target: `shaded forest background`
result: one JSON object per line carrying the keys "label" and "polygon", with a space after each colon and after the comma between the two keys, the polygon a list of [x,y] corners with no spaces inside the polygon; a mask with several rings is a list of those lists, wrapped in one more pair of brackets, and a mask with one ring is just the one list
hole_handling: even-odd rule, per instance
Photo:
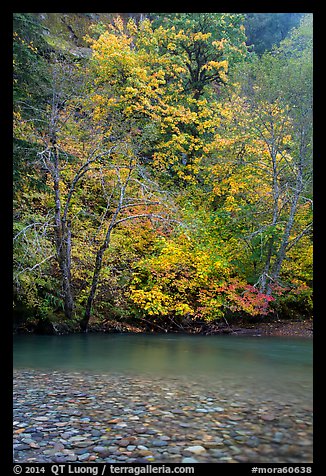
{"label": "shaded forest background", "polygon": [[64,322],[85,332],[91,324],[111,321],[160,330],[240,318],[312,317],[312,15],[296,13],[263,14],[185,13],[15,13],[13,18],[14,96],[13,182],[14,186],[14,315],[18,323]]}

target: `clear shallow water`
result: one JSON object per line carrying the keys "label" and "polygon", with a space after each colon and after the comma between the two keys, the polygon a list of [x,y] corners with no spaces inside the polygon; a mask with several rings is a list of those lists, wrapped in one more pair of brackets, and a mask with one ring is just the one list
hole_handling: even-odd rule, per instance
{"label": "clear shallow water", "polygon": [[[95,457],[97,462],[135,462],[140,457],[139,448],[125,453],[119,448],[120,436],[138,438],[138,443],[150,449],[151,461],[181,463],[184,456],[189,456],[188,446],[204,445],[205,450],[195,457],[198,462],[215,462],[299,463],[312,461],[312,344],[311,339],[263,337],[155,335],[89,334],[62,336],[14,336],[14,461],[19,462],[54,462],[53,451],[65,461],[82,461],[83,454],[78,453],[74,438],[78,435],[89,448],[88,453]],[[109,459],[92,449],[105,441],[108,448]],[[168,436],[168,443],[163,447],[154,445],[153,434],[159,439]],[[53,449],[55,442],[64,442],[65,452]],[[25,443],[30,437],[34,442],[32,447]]]}
{"label": "clear shallow water", "polygon": [[225,383],[231,379],[233,385],[238,382],[239,386],[250,385],[256,389],[260,386],[303,396],[310,399],[312,392],[312,340],[295,338],[222,336],[147,335],[105,334],[78,334],[65,336],[14,336],[14,368],[24,368],[102,373],[151,374],[164,377],[203,378],[211,382],[221,380]]}

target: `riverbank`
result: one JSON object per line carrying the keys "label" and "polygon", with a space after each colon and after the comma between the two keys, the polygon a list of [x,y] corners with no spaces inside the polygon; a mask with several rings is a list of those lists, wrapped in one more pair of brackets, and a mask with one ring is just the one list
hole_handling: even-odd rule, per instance
{"label": "riverbank", "polygon": [[88,372],[54,371],[23,369],[14,369],[14,462],[37,463],[97,462],[102,463],[246,463],[291,463],[296,464],[312,462],[312,402],[305,385],[295,384],[295,390],[286,387],[286,393],[268,385],[264,386],[248,382],[216,377],[208,381],[200,377],[170,376],[165,377],[131,374],[101,374]]}
{"label": "riverbank", "polygon": [[[223,321],[216,323],[195,323],[185,326],[176,326],[165,329],[154,323],[144,322],[133,324],[112,319],[108,319],[103,322],[90,322],[88,332],[93,333],[133,333],[137,334],[142,333],[173,333],[207,335],[214,335],[223,334],[228,335],[267,336],[277,336],[313,338],[313,319],[307,319],[297,320],[264,318],[264,319],[252,321],[248,320],[240,320],[227,322]],[[34,334],[55,335],[64,335],[81,332],[77,323],[41,321],[37,323],[29,323],[14,327],[14,334]]]}
{"label": "riverbank", "polygon": [[[258,336],[269,336],[304,337],[306,338],[313,337],[313,319],[305,320],[266,319],[262,320],[257,320],[253,322],[249,320],[238,320],[234,322],[221,321],[217,323],[193,323],[192,325],[176,328],[166,332],[191,334],[206,335],[216,335],[220,334]],[[111,322],[106,325],[95,324],[90,326],[90,331],[93,332],[101,331],[106,332],[144,332],[142,328],[114,322]],[[160,333],[163,331],[156,327],[156,332]],[[155,332],[152,327],[151,332]]]}
{"label": "riverbank", "polygon": [[313,337],[313,320],[302,320],[298,321],[280,320],[275,321],[267,322],[256,324],[258,323],[248,324],[250,323],[245,323],[241,325],[232,326],[232,333],[239,335],[266,336],[275,336],[298,337],[302,337],[309,338]]}

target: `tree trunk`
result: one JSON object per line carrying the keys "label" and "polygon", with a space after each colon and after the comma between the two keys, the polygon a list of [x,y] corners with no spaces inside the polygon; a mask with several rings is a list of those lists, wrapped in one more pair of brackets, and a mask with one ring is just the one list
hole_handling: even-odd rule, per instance
{"label": "tree trunk", "polygon": [[108,246],[105,242],[104,245],[99,249],[97,253],[95,266],[93,276],[91,287],[89,294],[83,319],[80,322],[80,327],[82,332],[87,332],[88,325],[90,320],[92,307],[97,287],[99,279],[100,271],[101,271],[104,252]]}
{"label": "tree trunk", "polygon": [[269,285],[269,274],[271,263],[272,253],[273,249],[274,239],[270,237],[268,244],[268,250],[264,268],[263,272],[261,276],[260,292],[265,294],[267,290]]}
{"label": "tree trunk", "polygon": [[[272,277],[275,282],[279,277],[282,265],[286,255],[287,247],[288,247],[290,234],[292,229],[300,195],[302,191],[303,185],[303,176],[302,165],[300,162],[298,169],[295,192],[291,205],[290,212],[284,232],[281,243],[280,248],[277,254],[277,258],[274,265]],[[271,295],[271,289],[268,289],[267,294]]]}
{"label": "tree trunk", "polygon": [[111,220],[109,227],[108,227],[105,239],[102,245],[97,252],[94,270],[92,282],[86,306],[85,313],[83,318],[80,322],[80,327],[82,332],[87,332],[88,325],[90,320],[92,307],[95,296],[96,290],[98,285],[100,272],[101,271],[104,253],[108,247],[110,242],[111,233],[116,221],[117,216],[120,211],[122,204],[122,200],[121,198],[119,204]]}
{"label": "tree trunk", "polygon": [[[279,209],[279,198],[280,194],[278,182],[278,176],[276,156],[276,152],[273,144],[270,152],[272,161],[273,171],[273,216],[271,226],[275,227],[278,221]],[[260,292],[265,293],[270,290],[270,279],[269,274],[271,265],[272,255],[273,255],[274,237],[272,236],[268,241],[268,246],[267,255],[263,272],[261,278]]]}
{"label": "tree trunk", "polygon": [[65,232],[66,237],[65,242],[62,250],[63,252],[62,267],[63,281],[64,303],[64,307],[65,315],[68,319],[72,318],[74,307],[74,303],[71,286],[71,233],[70,222],[68,222]]}
{"label": "tree trunk", "polygon": [[74,304],[71,287],[71,264],[70,260],[71,248],[71,235],[70,222],[63,221],[61,217],[61,201],[59,185],[60,181],[59,166],[59,159],[56,145],[55,136],[53,133],[52,138],[53,173],[53,179],[55,198],[55,239],[57,258],[62,277],[62,287],[65,317],[70,320],[73,314]]}
{"label": "tree trunk", "polygon": [[65,316],[67,319],[71,319],[72,317],[73,312],[74,308],[74,302],[71,290],[71,284],[68,275],[68,270],[66,266],[63,272],[63,283],[64,305],[64,310]]}
{"label": "tree trunk", "polygon": [[107,229],[105,238],[103,243],[97,252],[93,276],[91,287],[86,306],[85,313],[83,318],[80,322],[80,327],[82,332],[87,332],[87,330],[91,314],[91,311],[97,287],[99,281],[99,277],[102,266],[103,256],[110,243],[111,233],[113,229],[117,222],[117,218],[121,210],[123,203],[126,188],[129,182],[132,169],[131,164],[130,165],[129,173],[124,185],[121,185],[120,193],[120,197],[115,211],[112,217],[109,225]]}

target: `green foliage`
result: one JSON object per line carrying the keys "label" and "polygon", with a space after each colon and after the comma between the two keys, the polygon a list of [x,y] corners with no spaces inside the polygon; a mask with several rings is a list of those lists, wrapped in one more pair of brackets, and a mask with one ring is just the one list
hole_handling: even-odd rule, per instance
{"label": "green foliage", "polygon": [[313,295],[312,288],[304,284],[298,285],[295,286],[281,289],[279,296],[277,289],[275,293],[277,297],[272,305],[274,310],[277,314],[277,315],[287,319],[311,318],[313,314]]}
{"label": "green foliage", "polygon": [[24,101],[28,100],[34,106],[39,106],[44,100],[47,93],[48,79],[47,65],[44,55],[48,46],[44,38],[41,25],[33,15],[28,13],[14,13],[13,19],[13,96],[15,109],[18,107],[30,117],[29,109],[24,108]]}
{"label": "green foliage", "polygon": [[298,26],[303,14],[299,13],[247,13],[245,16],[245,20],[244,24],[246,29],[247,40],[247,44],[253,46],[253,50],[259,55],[270,49],[275,45],[278,45],[281,41],[285,39],[289,31],[294,27]]}
{"label": "green foliage", "polygon": [[251,315],[268,314],[268,303],[271,299],[261,293],[242,278],[234,256],[240,259],[238,243],[227,228],[226,220],[216,215],[208,216],[200,209],[196,214],[196,218],[188,216],[192,221],[189,225],[189,231],[168,240],[161,238],[157,243],[153,254],[137,262],[131,285],[131,299],[146,315],[163,318],[167,316],[184,316],[188,318],[210,321],[221,318],[226,314],[243,312]]}
{"label": "green foliage", "polygon": [[237,62],[242,61],[246,55],[245,37],[243,24],[244,16],[240,14],[218,13],[173,13],[171,14],[153,14],[154,18],[153,24],[155,29],[159,26],[175,30],[182,39],[182,42],[174,43],[172,47],[167,46],[174,54],[186,57],[187,70],[184,81],[184,87],[189,93],[192,92],[197,100],[203,94],[205,86],[215,81],[217,84],[226,82],[223,75],[209,68],[203,68],[203,66],[215,63],[217,61],[227,61],[231,68]]}

